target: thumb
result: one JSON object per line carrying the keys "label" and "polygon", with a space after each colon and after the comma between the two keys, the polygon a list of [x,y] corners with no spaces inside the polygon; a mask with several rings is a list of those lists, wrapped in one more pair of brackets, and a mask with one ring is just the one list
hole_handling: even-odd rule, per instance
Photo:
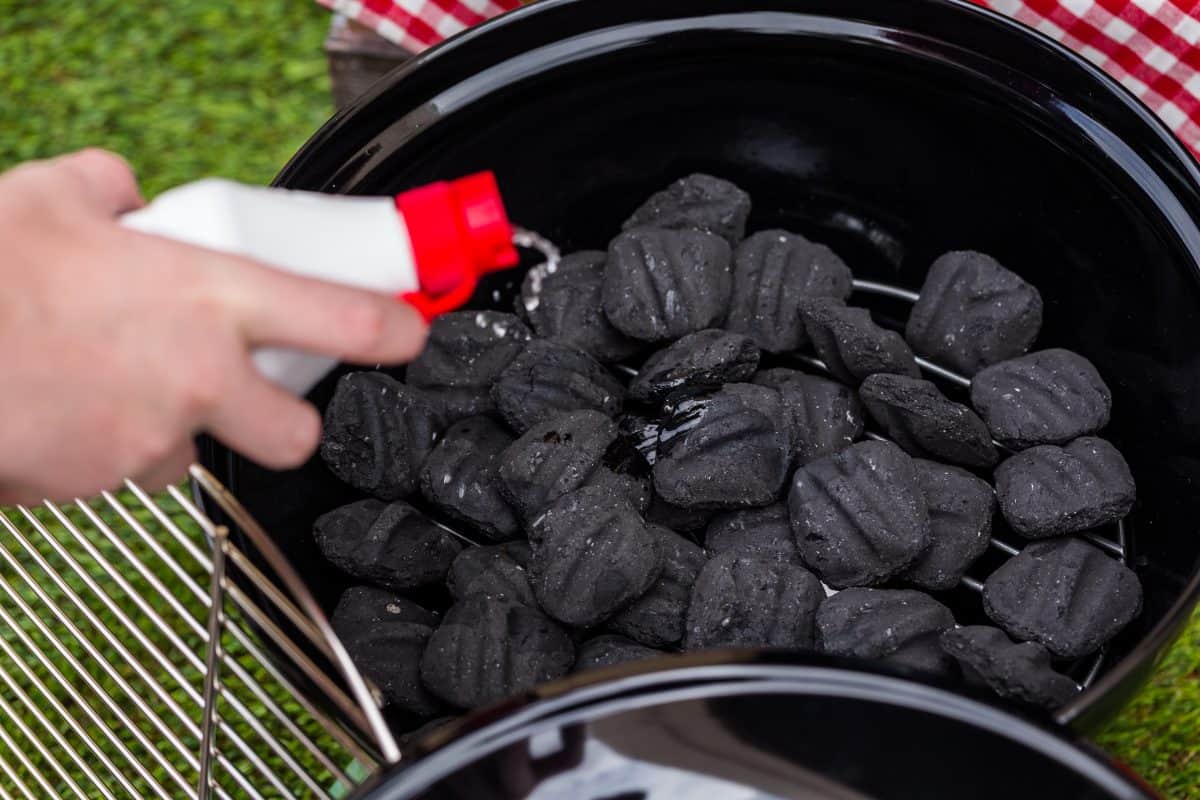
{"label": "thumb", "polygon": [[133,172],[127,161],[117,154],[97,148],[89,148],[53,159],[53,164],[72,173],[82,183],[86,199],[98,206],[103,212],[114,216],[142,207],[144,203]]}

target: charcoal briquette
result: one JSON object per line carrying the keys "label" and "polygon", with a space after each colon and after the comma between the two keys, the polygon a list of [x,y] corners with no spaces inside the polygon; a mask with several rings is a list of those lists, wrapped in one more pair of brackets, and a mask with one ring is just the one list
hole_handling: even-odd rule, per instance
{"label": "charcoal briquette", "polygon": [[943,367],[971,376],[984,367],[1025,353],[1036,339],[1042,323],[1043,302],[1037,289],[987,255],[970,250],[945,253],[932,264],[906,326],[906,339],[916,353]]}
{"label": "charcoal briquette", "polygon": [[1011,528],[1027,538],[1044,538],[1084,530],[1120,520],[1129,513],[1135,500],[1136,489],[1129,467],[1117,449],[1107,441],[1096,437],[1081,437],[1064,446],[1041,445],[1023,451],[1005,460],[995,471],[996,491],[1001,511]]}
{"label": "charcoal briquette", "polygon": [[801,560],[826,583],[836,588],[878,584],[896,576],[916,561],[930,546],[930,526],[927,506],[914,460],[891,442],[865,441],[796,469],[788,499],[792,526]]}
{"label": "charcoal briquette", "polygon": [[586,641],[580,645],[574,671],[578,672],[586,670],[616,665],[664,655],[664,652],[644,645],[620,635],[601,635]]}
{"label": "charcoal briquette", "polygon": [[503,419],[518,433],[523,433],[531,427],[566,412],[587,409],[599,411],[610,417],[615,416],[622,408],[626,389],[598,361],[580,350],[561,344],[541,339],[533,339],[501,373],[492,387],[492,397]]}
{"label": "charcoal briquette", "polygon": [[648,466],[636,451],[632,445],[621,439],[615,423],[600,412],[586,410],[564,414],[530,428],[501,454],[498,474],[504,492],[523,519],[531,520],[560,496],[586,485],[599,485],[630,500],[637,510],[643,511],[649,500]]}
{"label": "charcoal briquette", "polygon": [[996,506],[994,492],[987,482],[960,468],[917,458],[915,462],[921,488],[927,503],[930,521],[930,548],[899,575],[901,579],[930,591],[944,591],[957,587],[968,568],[988,549]]}
{"label": "charcoal briquette", "polygon": [[991,365],[978,372],[971,381],[971,402],[982,417],[996,441],[1018,451],[1041,444],[1062,444],[1081,436],[1095,433],[1108,424],[1112,403],[1111,392],[1094,366],[1084,357],[1064,349],[1055,348],[1036,352]]}
{"label": "charcoal briquette", "polygon": [[998,461],[998,455],[987,426],[969,407],[947,399],[933,383],[919,378],[892,374],[874,374],[865,379],[858,392],[869,413],[883,428],[888,437],[912,455],[975,468],[990,468]]}
{"label": "charcoal briquette", "polygon": [[509,601],[474,595],[455,603],[429,639],[420,662],[421,677],[427,689],[447,703],[458,708],[475,708],[533,688],[540,683],[566,675],[574,664],[575,652],[571,638],[565,630],[536,608]]}
{"label": "charcoal briquette", "polygon": [[374,499],[366,499],[340,507],[317,518],[313,528],[314,539],[325,558],[350,576],[401,592],[413,590],[440,582],[464,546],[461,541],[403,500],[388,504]]}
{"label": "charcoal briquette", "polygon": [[532,335],[528,327],[513,314],[494,311],[465,310],[446,313],[436,317],[430,326],[427,342],[422,352],[406,369],[406,383],[422,389],[438,401],[448,421],[494,412],[495,407],[490,395],[490,388],[500,373],[521,351]]}
{"label": "charcoal briquette", "polygon": [[684,650],[724,647],[771,647],[811,649],[814,643],[814,626],[818,607],[825,596],[819,580],[796,562],[748,556],[734,549],[708,560],[693,586],[687,617]]}
{"label": "charcoal briquette", "polygon": [[799,235],[781,230],[768,230],[751,235],[736,248],[734,258],[732,298],[725,326],[728,330],[747,335],[762,349],[772,353],[785,353],[797,350],[809,342],[799,310],[799,300],[808,297],[832,297],[843,301],[850,295],[853,280],[851,272],[841,259],[826,246],[812,242]]}
{"label": "charcoal briquette", "polygon": [[461,552],[451,565],[446,578],[449,591],[456,600],[478,595],[493,599],[508,600],[537,608],[537,604],[529,580],[528,566],[532,554],[528,542],[518,540],[497,545],[470,547]]}
{"label": "charcoal briquette", "polygon": [[626,335],[647,342],[670,340],[718,325],[726,316],[731,290],[731,254],[729,244],[718,236],[698,231],[649,229],[632,231],[619,236],[610,243],[602,293],[603,311],[612,324]]}
{"label": "charcoal briquette", "polygon": [[384,500],[395,500],[415,492],[420,467],[435,444],[444,422],[442,414],[421,391],[405,385],[380,372],[354,372],[344,376],[338,381],[335,392],[325,411],[320,453],[324,462],[337,477],[358,490]]}
{"label": "charcoal briquette", "polygon": [[623,231],[641,228],[690,229],[708,232],[722,237],[734,246],[743,238],[751,206],[750,196],[731,182],[701,173],[696,173],[675,181],[663,190],[655,193],[642,204],[622,226]]}
{"label": "charcoal briquette", "polygon": [[612,493],[627,498],[639,514],[645,514],[652,500],[653,492],[651,467],[633,441],[621,435],[618,430],[618,436],[605,451],[600,465],[588,480],[586,485],[604,487]]}
{"label": "charcoal briquette", "polygon": [[849,588],[824,600],[815,617],[820,649],[831,654],[877,660],[930,672],[948,672],[952,662],[940,647],[939,637],[942,632],[954,626],[955,622],[952,612],[945,606],[925,593],[912,590]]}
{"label": "charcoal briquette", "polygon": [[498,474],[501,453],[513,442],[513,437],[497,423],[488,417],[478,416],[464,419],[451,426],[425,461],[420,478],[420,488],[423,496],[434,506],[450,517],[465,523],[488,539],[495,541],[510,539],[519,533],[520,525],[516,515],[502,494]]}
{"label": "charcoal briquette", "polygon": [[799,310],[814,348],[832,375],[841,381],[856,386],[870,375],[878,373],[892,373],[919,377],[919,371],[912,352],[900,334],[880,327],[872,320],[868,309],[847,306],[839,300],[831,298],[805,298],[799,302]]}
{"label": "charcoal briquette", "polygon": [[682,639],[692,586],[706,560],[705,551],[693,542],[668,529],[654,525],[648,525],[647,530],[657,541],[664,558],[660,576],[642,596],[610,618],[606,624],[607,629],[626,636],[646,646],[658,648],[676,646]]}
{"label": "charcoal briquette", "polygon": [[1001,630],[988,626],[969,626],[945,631],[941,636],[941,647],[957,661],[969,677],[988,686],[1001,696],[1051,710],[1058,708],[1079,693],[1080,687],[1070,678],[1053,670],[1049,652],[1042,646],[1034,642],[1015,643]]}
{"label": "charcoal briquette", "polygon": [[683,337],[667,347],[651,355],[628,386],[628,395],[632,400],[648,403],[656,402],[673,393],[686,394],[719,387],[723,384],[747,380],[755,373],[760,356],[759,348],[746,336],[715,329],[706,329]]}
{"label": "charcoal briquette", "polygon": [[728,384],[715,393],[679,402],[669,419],[664,422],[660,436],[658,457],[653,470],[655,487],[658,494],[669,503],[686,508],[728,509],[768,505],[781,497],[791,460],[792,432],[778,392],[767,387],[750,384]]}
{"label": "charcoal briquette", "polygon": [[598,487],[585,486],[558,499],[531,524],[529,535],[532,552],[530,572],[534,593],[543,609],[556,620],[575,627],[589,627],[599,624],[643,595],[659,577],[664,563],[664,555],[656,538],[627,499]]}
{"label": "charcoal briquette", "polygon": [[837,452],[849,446],[862,434],[864,423],[862,404],[853,390],[838,382],[792,370],[778,368],[758,373],[752,382],[760,385],[771,386],[779,391],[792,428],[794,464],[800,465]]}
{"label": "charcoal briquette", "polygon": [[786,503],[777,503],[763,508],[746,509],[723,513],[713,518],[709,524],[705,536],[705,549],[711,558],[733,550],[750,558],[784,561],[799,561]]}
{"label": "charcoal briquette", "polygon": [[986,614],[1013,638],[1039,642],[1055,655],[1064,658],[1074,658],[1092,653],[1119,632],[1140,611],[1142,596],[1140,583],[1135,573],[1097,548],[1074,537],[1063,537],[1047,541],[1032,543],[992,573],[984,584],[983,601]]}
{"label": "charcoal briquette", "polygon": [[624,335],[609,322],[602,309],[602,291],[607,253],[603,251],[583,251],[564,256],[552,272],[532,268],[526,275],[518,301],[521,311],[526,314],[537,335],[578,349],[603,362],[619,361],[630,357],[640,349],[641,343]]}
{"label": "charcoal briquette", "polygon": [[430,717],[444,709],[436,698],[426,690],[421,681],[420,666],[422,654],[432,633],[438,625],[438,616],[408,600],[381,589],[360,586],[347,589],[341,596],[330,618],[331,625],[358,669],[377,686],[390,706],[420,717]]}

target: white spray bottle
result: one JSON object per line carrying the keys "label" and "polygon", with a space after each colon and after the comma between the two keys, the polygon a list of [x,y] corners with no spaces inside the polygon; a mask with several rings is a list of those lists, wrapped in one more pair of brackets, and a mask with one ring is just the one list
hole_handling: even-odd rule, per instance
{"label": "white spray bottle", "polygon": [[[168,190],[144,208],[124,216],[121,223],[137,230],[220,251],[245,256],[292,273],[388,294],[412,305],[428,319],[462,305],[472,296],[479,278],[486,273],[514,266],[519,262],[512,231],[492,172],[482,172],[453,181],[435,183],[391,197],[358,197],[249,186],[221,179],[207,179]],[[295,394],[303,395],[337,364],[336,359],[287,349],[265,348],[254,352],[254,361],[262,374]]]}

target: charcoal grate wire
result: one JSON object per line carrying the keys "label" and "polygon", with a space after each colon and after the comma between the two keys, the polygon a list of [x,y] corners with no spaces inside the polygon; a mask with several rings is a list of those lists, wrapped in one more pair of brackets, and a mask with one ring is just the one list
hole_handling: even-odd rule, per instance
{"label": "charcoal grate wire", "polygon": [[[134,484],[93,501],[0,511],[0,715],[0,798],[221,798],[227,800],[291,797],[342,798],[383,764],[398,761],[399,751],[379,712],[378,693],[356,672],[320,610],[267,536],[210,473],[195,465],[190,476],[207,501],[215,502],[243,535],[237,539],[257,551],[257,562],[177,488],[155,499]],[[310,683],[302,690],[273,659],[265,639],[283,652]],[[240,587],[252,584],[264,600],[256,600]],[[274,620],[283,617],[295,632],[290,636]],[[270,578],[257,564],[269,564]]]}

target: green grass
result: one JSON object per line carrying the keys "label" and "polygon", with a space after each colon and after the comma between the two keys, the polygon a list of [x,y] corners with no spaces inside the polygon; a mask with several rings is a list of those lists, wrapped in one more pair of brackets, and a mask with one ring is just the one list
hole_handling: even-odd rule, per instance
{"label": "green grass", "polygon": [[309,0],[258,0],[243,2],[169,0],[162,2],[107,0],[82,3],[61,3],[0,0],[0,168],[90,145],[108,147],[129,158],[149,196],[175,184],[212,174],[253,182],[267,182],[332,110],[322,43],[330,16]]}
{"label": "green grass", "polygon": [[[308,0],[256,0],[252,2],[161,0],[94,0],[85,4],[0,0],[0,168],[90,145],[116,149],[132,162],[148,197],[179,183],[212,174],[252,182],[266,182],[332,110],[322,44],[329,16]],[[1150,686],[1097,741],[1172,798],[1200,798],[1200,624],[1199,617],[1161,665]]]}

